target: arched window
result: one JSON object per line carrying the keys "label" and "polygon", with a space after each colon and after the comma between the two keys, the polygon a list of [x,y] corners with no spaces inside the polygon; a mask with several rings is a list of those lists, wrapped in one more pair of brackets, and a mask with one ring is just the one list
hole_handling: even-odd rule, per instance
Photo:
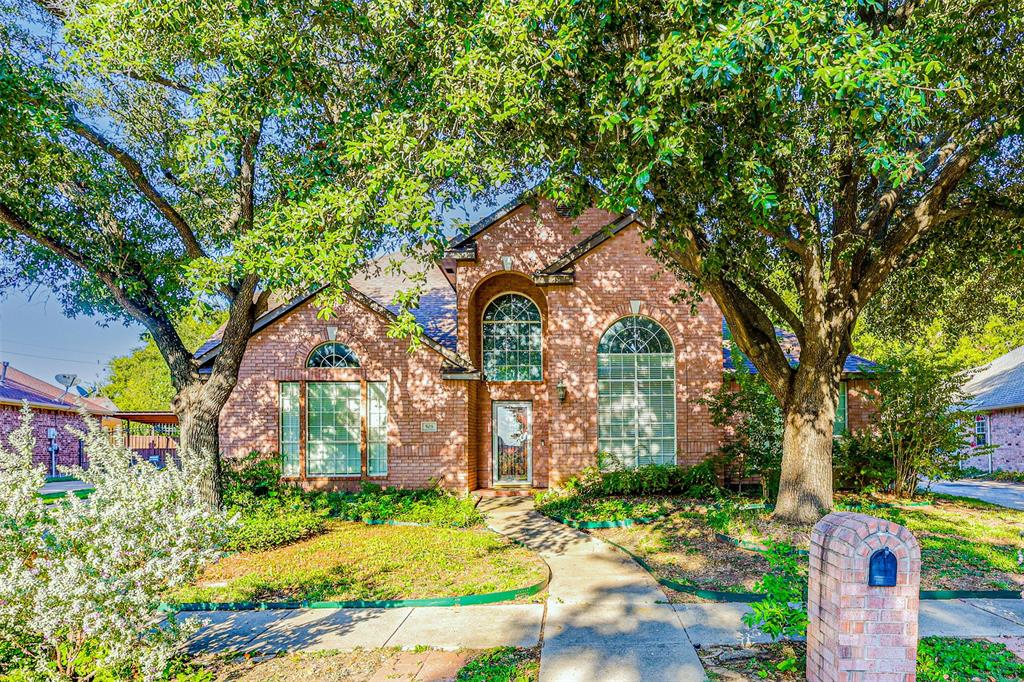
{"label": "arched window", "polygon": [[675,391],[675,358],[672,343],[665,329],[648,317],[630,316],[619,320],[606,331],[598,344],[599,449],[603,455],[613,457],[621,466],[630,467],[651,464],[675,464],[676,434]]}
{"label": "arched window", "polygon": [[309,355],[306,366],[310,368],[356,368],[360,366],[357,358],[353,351],[342,343],[332,341],[317,346]]}
{"label": "arched window", "polygon": [[518,294],[504,294],[492,300],[484,311],[483,322],[483,368],[486,379],[492,381],[540,381],[542,377],[542,326],[540,313],[535,303],[528,298]]}

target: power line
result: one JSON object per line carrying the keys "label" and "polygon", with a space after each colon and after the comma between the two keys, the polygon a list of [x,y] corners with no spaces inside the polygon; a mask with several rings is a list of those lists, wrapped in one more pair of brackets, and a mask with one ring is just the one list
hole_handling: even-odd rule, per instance
{"label": "power line", "polygon": [[102,361],[98,359],[93,361],[74,360],[70,360],[66,358],[52,356],[38,355],[4,350],[1,354],[8,355],[13,355],[38,359],[44,359],[84,365],[96,365],[101,364]]}
{"label": "power line", "polygon": [[76,354],[89,356],[94,354],[77,349],[61,347],[31,342],[16,341],[8,339],[0,339],[0,350],[2,350],[4,346],[9,345],[22,346],[34,348],[42,348],[68,352]]}

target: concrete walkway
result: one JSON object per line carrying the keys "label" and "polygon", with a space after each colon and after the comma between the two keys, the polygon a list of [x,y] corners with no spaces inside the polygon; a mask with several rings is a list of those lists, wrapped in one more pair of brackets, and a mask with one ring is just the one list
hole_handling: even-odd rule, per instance
{"label": "concrete walkway", "polygon": [[998,505],[1019,510],[1024,510],[1024,484],[1009,482],[963,479],[958,481],[948,482],[933,482],[930,489],[934,492],[950,495],[975,498]]}
{"label": "concrete walkway", "polygon": [[667,601],[657,582],[627,555],[605,543],[534,512],[530,498],[494,498],[481,504],[491,527],[539,553],[552,569],[543,630],[540,675],[541,682],[558,682],[601,680],[620,682],[674,680],[685,681],[704,680],[704,671],[678,612]]}

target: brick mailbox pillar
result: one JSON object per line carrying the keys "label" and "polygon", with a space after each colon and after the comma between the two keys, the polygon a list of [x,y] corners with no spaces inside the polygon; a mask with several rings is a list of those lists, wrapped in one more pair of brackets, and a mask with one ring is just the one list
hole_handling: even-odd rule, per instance
{"label": "brick mailbox pillar", "polygon": [[812,682],[914,682],[916,678],[920,568],[920,548],[914,537],[905,527],[865,514],[841,512],[828,514],[812,530],[809,564],[807,659],[807,681]]}

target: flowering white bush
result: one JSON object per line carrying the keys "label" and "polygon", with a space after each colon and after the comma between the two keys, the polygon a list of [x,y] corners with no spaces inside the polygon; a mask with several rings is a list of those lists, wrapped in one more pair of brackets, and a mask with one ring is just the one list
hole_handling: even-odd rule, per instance
{"label": "flowering white bush", "polygon": [[216,559],[227,525],[223,516],[206,508],[198,499],[195,472],[184,472],[172,465],[160,470],[117,444],[90,418],[84,438],[90,469],[68,471],[96,488],[86,501],[72,495],[47,505],[37,494],[45,479],[43,469],[32,464],[31,412],[24,407],[21,426],[8,436],[9,447],[0,442],[0,672],[5,664],[46,679],[106,676],[152,679],[159,678],[181,642],[199,626],[196,621],[162,622],[156,610],[165,591],[191,582],[203,566]]}

